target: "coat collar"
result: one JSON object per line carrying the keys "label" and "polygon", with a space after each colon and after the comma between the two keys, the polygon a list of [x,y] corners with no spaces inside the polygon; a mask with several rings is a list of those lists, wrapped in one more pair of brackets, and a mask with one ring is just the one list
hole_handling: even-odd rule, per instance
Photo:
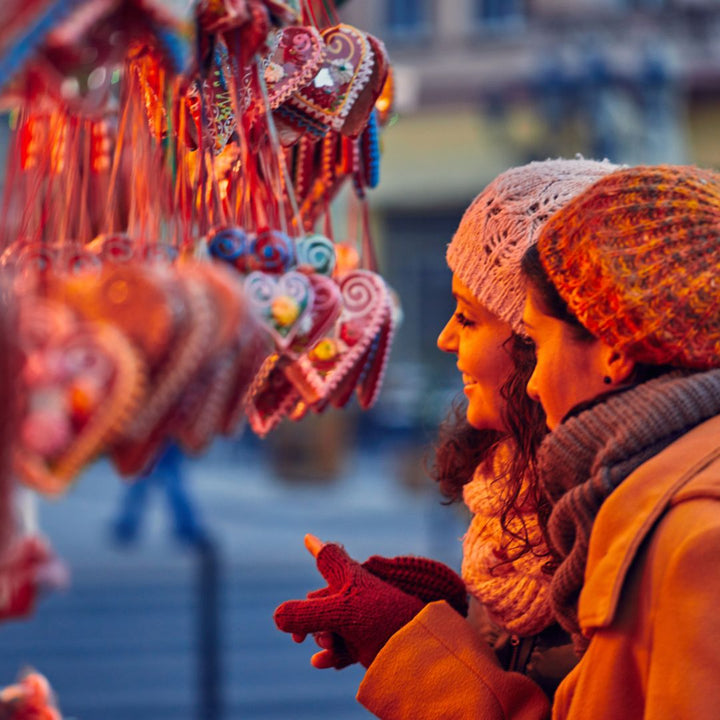
{"label": "coat collar", "polygon": [[595,628],[607,626],[613,621],[627,573],[642,543],[663,513],[673,504],[698,496],[720,497],[720,445],[720,416],[716,416],[694,428],[632,472],[606,500],[597,515],[591,534],[583,588],[579,598],[578,617],[583,633],[588,634]]}

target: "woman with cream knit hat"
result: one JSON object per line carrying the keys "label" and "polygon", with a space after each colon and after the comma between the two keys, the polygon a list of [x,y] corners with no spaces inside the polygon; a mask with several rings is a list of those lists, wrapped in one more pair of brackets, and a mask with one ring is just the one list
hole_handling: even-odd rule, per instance
{"label": "woman with cream knit hat", "polygon": [[[456,354],[467,403],[464,419],[445,428],[433,474],[445,493],[455,498],[463,497],[474,516],[464,541],[463,578],[471,596],[471,619],[480,618],[484,633],[491,627],[504,636],[532,637],[554,624],[548,596],[550,556],[537,515],[543,511],[533,478],[533,454],[545,431],[545,421],[538,405],[530,401],[524,390],[534,359],[521,324],[525,287],[518,268],[524,251],[535,241],[545,221],[559,208],[598,179],[618,168],[610,164],[577,159],[537,162],[505,172],[493,181],[469,206],[447,251],[457,308],[438,338],[439,349]],[[308,600],[284,602],[275,613],[276,624],[299,640],[312,632],[322,650],[313,657],[315,667],[341,667],[357,661],[368,666],[383,643],[429,601],[447,599],[437,592],[428,592],[427,576],[437,569],[422,558],[372,558],[360,565],[351,560],[338,545],[326,544],[319,551],[318,564],[330,587],[308,594]],[[353,606],[354,594],[334,587],[332,577],[347,590],[349,571],[357,583],[373,587],[367,598],[372,607]],[[513,664],[523,670],[530,649],[526,653]],[[447,598],[451,606],[459,609],[456,595]]]}

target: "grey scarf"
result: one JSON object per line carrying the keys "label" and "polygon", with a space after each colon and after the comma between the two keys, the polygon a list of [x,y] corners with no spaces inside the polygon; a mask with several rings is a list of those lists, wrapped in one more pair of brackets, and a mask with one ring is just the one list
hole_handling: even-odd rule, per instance
{"label": "grey scarf", "polygon": [[565,421],[543,441],[538,455],[540,482],[553,505],[548,528],[550,540],[562,559],[551,583],[551,602],[558,621],[574,637],[577,651],[583,652],[586,646],[580,633],[577,615],[577,602],[583,582],[591,529],[599,508],[612,491],[635,469],[698,424],[720,413],[720,368],[705,372],[675,371],[614,395]]}

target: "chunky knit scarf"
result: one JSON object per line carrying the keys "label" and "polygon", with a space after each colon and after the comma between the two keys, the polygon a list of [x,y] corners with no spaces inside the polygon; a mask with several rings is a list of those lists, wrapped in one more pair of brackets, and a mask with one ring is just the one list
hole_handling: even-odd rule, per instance
{"label": "chunky knit scarf", "polygon": [[631,472],[695,426],[720,413],[720,368],[705,372],[675,371],[611,396],[566,420],[544,440],[539,452],[539,469],[542,486],[554,505],[548,528],[550,540],[563,558],[552,580],[550,592],[553,609],[560,624],[574,636],[576,650],[583,652],[588,642],[581,636],[577,616],[577,603],[583,583],[590,535],[594,520],[603,502]]}
{"label": "chunky knit scarf", "polygon": [[[538,633],[553,622],[549,596],[550,576],[542,569],[547,560],[547,548],[538,524],[536,508],[528,496],[528,487],[523,487],[516,503],[516,514],[507,520],[510,532],[506,532],[501,522],[504,486],[502,465],[510,451],[506,446],[497,453],[495,464],[496,472],[490,473],[483,463],[477,467],[472,480],[463,487],[464,502],[474,515],[463,541],[462,575],[468,591],[484,605],[493,619],[511,634],[527,637]],[[525,533],[534,550],[517,555],[525,544],[511,533],[523,537]]]}

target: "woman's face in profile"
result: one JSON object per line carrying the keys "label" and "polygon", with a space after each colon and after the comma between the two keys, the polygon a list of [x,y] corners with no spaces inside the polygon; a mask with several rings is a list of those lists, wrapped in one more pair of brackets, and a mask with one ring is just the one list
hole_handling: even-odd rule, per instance
{"label": "woman's face in profile", "polygon": [[452,290],[456,301],[456,309],[439,335],[437,343],[441,350],[456,354],[457,366],[462,376],[465,395],[468,401],[467,420],[476,429],[506,431],[502,417],[506,402],[502,397],[500,390],[509,377],[513,369],[512,359],[503,344],[512,336],[512,327],[492,313],[476,299],[466,286],[453,276]]}
{"label": "woman's face in profile", "polygon": [[536,365],[527,385],[527,393],[533,400],[540,402],[546,414],[548,428],[552,431],[575,405],[593,398],[608,390],[608,385],[603,382],[606,374],[607,346],[599,340],[578,339],[574,328],[569,324],[544,313],[534,297],[534,293],[530,291],[527,297],[523,319],[526,331],[535,346],[536,354]]}

